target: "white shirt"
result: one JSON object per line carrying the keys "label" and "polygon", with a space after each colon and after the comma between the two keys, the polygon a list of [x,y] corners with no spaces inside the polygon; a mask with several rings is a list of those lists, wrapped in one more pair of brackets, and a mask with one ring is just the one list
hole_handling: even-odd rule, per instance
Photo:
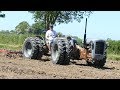
{"label": "white shirt", "polygon": [[45,35],[46,39],[50,40],[53,40],[57,35],[56,31],[52,30],[48,30],[46,33],[46,37]]}

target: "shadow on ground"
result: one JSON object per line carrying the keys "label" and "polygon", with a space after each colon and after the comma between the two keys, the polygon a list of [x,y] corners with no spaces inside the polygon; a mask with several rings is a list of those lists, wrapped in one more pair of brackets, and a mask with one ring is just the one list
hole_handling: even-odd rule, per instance
{"label": "shadow on ground", "polygon": [[114,70],[116,68],[114,67],[105,67],[107,66],[100,67],[94,66],[90,66],[86,64],[78,64],[77,62],[73,61],[71,61],[71,64],[79,65],[80,66],[84,66],[93,67],[98,69],[107,70],[105,69]]}
{"label": "shadow on ground", "polygon": [[48,58],[44,59],[39,60],[45,62],[47,61],[50,61],[50,59],[46,59]]}
{"label": "shadow on ground", "polygon": [[116,68],[114,67],[107,67],[105,66],[101,68],[97,68],[100,69],[104,70],[107,69],[114,70]]}
{"label": "shadow on ground", "polygon": [[52,60],[51,59],[51,57],[49,56],[43,56],[40,60],[40,61],[44,61],[44,62]]}

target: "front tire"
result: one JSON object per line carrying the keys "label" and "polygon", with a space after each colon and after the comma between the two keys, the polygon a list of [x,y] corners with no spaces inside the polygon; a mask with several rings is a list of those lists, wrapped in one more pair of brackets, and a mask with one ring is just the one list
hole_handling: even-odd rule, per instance
{"label": "front tire", "polygon": [[51,53],[52,61],[54,64],[58,64],[63,65],[69,64],[70,60],[70,50],[69,43],[67,41],[60,39],[59,40],[55,39],[52,45],[51,49]]}
{"label": "front tire", "polygon": [[90,61],[87,61],[87,65],[91,66],[95,66],[96,67],[101,68],[105,65],[106,61],[106,58],[102,59],[104,60],[94,60],[93,62],[93,59],[90,63]]}

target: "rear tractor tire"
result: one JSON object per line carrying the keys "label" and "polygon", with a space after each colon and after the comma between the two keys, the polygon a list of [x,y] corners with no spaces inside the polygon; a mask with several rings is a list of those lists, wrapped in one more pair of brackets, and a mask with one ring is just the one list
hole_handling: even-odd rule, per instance
{"label": "rear tractor tire", "polygon": [[67,65],[69,64],[70,60],[70,51],[71,53],[70,47],[70,43],[69,42],[62,39],[56,40],[58,39],[55,39],[51,47],[51,51],[52,63],[54,64]]}
{"label": "rear tractor tire", "polygon": [[31,59],[38,59],[36,60],[41,59],[42,55],[42,49],[41,40],[37,37],[29,37],[27,38],[26,38],[23,44],[23,50],[22,48],[23,56],[24,58]]}

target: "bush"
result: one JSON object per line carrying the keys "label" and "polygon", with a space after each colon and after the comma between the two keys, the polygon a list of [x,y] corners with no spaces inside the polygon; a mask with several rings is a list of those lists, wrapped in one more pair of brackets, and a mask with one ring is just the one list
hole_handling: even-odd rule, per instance
{"label": "bush", "polygon": [[120,40],[117,41],[113,40],[108,40],[109,44],[108,51],[109,54],[116,54],[120,55]]}
{"label": "bush", "polygon": [[110,54],[108,54],[108,60],[120,60],[120,55]]}

